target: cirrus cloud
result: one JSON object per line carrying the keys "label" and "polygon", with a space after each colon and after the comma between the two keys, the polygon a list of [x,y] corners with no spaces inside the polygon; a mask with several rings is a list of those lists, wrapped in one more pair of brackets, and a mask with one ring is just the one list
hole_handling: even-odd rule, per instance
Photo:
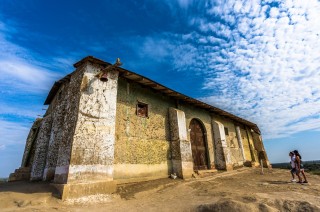
{"label": "cirrus cloud", "polygon": [[[159,48],[164,42],[164,36],[170,45],[166,45],[166,51],[171,57],[175,70],[186,71],[192,71],[202,74],[205,80],[202,100],[256,122],[261,128],[265,138],[272,138],[285,137],[298,132],[310,130],[320,130],[320,54],[320,23],[317,16],[320,12],[320,1],[312,0],[307,2],[298,0],[276,1],[261,1],[257,0],[249,1],[221,1],[189,2],[188,6],[199,10],[186,18],[193,31],[188,34],[167,33],[152,38],[153,49],[157,49],[155,45],[159,39]],[[142,47],[142,52],[149,50]],[[150,38],[145,40],[150,43]]]}

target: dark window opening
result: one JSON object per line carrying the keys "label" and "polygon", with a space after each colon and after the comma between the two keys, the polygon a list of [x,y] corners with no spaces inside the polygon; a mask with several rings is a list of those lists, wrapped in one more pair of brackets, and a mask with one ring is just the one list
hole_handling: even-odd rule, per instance
{"label": "dark window opening", "polygon": [[229,135],[228,128],[226,127],[224,128],[225,132],[225,135]]}
{"label": "dark window opening", "polygon": [[139,102],[137,104],[136,111],[136,115],[142,117],[148,117],[148,104],[143,103]]}

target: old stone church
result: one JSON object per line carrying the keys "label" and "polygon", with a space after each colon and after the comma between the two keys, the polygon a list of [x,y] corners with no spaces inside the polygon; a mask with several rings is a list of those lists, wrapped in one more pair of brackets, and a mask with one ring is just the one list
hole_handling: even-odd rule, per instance
{"label": "old stone church", "polygon": [[122,68],[119,60],[113,65],[90,56],[74,64],[75,71],[55,83],[50,91],[44,104],[49,106],[43,118],[35,120],[27,139],[21,167],[9,176],[11,181],[26,179],[33,181],[50,181],[60,191],[62,199],[86,195],[113,192],[119,183],[165,178],[174,173],[181,178],[189,178],[194,175],[212,170],[227,170],[243,166],[258,167],[261,160],[264,167],[270,166],[263,144],[259,129],[256,124],[220,109],[179,93],[145,77]]}

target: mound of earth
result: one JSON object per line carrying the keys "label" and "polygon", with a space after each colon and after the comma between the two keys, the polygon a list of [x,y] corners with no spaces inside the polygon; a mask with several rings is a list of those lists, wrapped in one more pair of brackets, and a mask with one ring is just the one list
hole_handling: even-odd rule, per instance
{"label": "mound of earth", "polygon": [[303,201],[287,201],[289,200],[281,201],[277,201],[273,207],[265,203],[259,201],[255,203],[247,203],[234,200],[230,199],[223,199],[211,204],[206,204],[198,206],[195,211],[200,212],[220,211],[223,212],[227,211],[242,212],[254,212],[258,211],[265,212],[288,211],[293,212],[297,211],[298,212],[308,212],[319,211],[320,209],[319,207],[310,204],[310,203]]}
{"label": "mound of earth", "polygon": [[1,211],[83,211],[94,210],[95,212],[102,211],[202,211],[242,211],[246,212],[257,211],[320,211],[320,176],[307,174],[309,184],[290,183],[290,171],[278,169],[265,170],[265,172],[262,176],[259,169],[243,168],[228,172],[217,172],[204,178],[194,178],[189,180],[169,179],[162,179],[145,182],[126,184],[119,185],[116,193],[110,195],[104,194],[62,201],[54,197],[56,191],[47,183],[16,182],[12,183],[4,183],[0,184],[0,205]]}

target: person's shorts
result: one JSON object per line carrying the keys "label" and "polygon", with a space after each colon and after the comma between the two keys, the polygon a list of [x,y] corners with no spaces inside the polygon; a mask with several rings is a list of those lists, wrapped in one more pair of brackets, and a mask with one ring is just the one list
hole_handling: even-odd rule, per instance
{"label": "person's shorts", "polygon": [[295,174],[297,172],[296,168],[292,168],[291,171],[292,174]]}

